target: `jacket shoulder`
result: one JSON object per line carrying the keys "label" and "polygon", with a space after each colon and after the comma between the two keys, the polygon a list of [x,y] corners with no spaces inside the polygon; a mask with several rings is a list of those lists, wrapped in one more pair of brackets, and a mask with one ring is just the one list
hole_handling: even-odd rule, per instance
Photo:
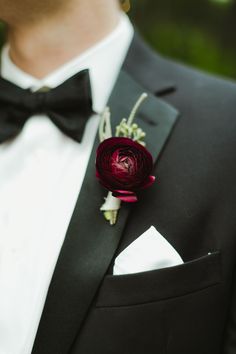
{"label": "jacket shoulder", "polygon": [[236,100],[236,83],[233,79],[225,78],[216,75],[210,74],[198,69],[189,66],[181,63],[172,59],[163,57],[156,55],[156,60],[161,60],[163,65],[168,73],[176,83],[179,89],[197,90],[203,94],[209,93],[209,99],[216,97],[221,97],[230,101],[230,99],[235,106]]}
{"label": "jacket shoulder", "polygon": [[156,52],[140,37],[136,32],[125,63],[125,66],[132,75],[145,87],[155,94],[162,92],[161,87],[165,88],[169,84],[176,87],[181,92],[188,95],[195,93],[194,92],[203,97],[207,94],[209,100],[215,99],[221,97],[221,100],[225,102],[226,100],[236,108],[236,81],[235,81],[210,74],[177,61],[163,56]]}

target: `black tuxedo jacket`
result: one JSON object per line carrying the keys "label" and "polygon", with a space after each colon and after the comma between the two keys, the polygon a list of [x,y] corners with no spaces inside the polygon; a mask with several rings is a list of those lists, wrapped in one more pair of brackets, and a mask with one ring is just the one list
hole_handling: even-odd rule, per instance
{"label": "black tuxedo jacket", "polygon": [[[156,161],[154,173],[157,177],[157,182],[139,196],[139,202],[135,204],[123,204],[116,226],[112,227],[105,221],[99,210],[106,192],[96,180],[94,162],[98,138],[95,143],[85,178],[52,279],[33,349],[33,354],[236,354],[236,301],[234,272],[236,256],[236,158],[236,84],[201,73],[155,55],[136,34],[109,101],[114,127],[128,112],[142,91],[150,94],[138,114],[137,121],[147,134],[146,142]],[[185,263],[179,266],[129,275],[113,276],[111,271],[114,258],[152,224],[174,247],[182,257]]]}

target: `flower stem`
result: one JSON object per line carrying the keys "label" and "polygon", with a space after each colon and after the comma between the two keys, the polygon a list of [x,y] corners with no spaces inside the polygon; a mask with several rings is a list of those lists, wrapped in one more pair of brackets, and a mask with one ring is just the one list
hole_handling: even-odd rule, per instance
{"label": "flower stem", "polygon": [[143,102],[148,96],[147,93],[143,93],[138,100],[134,106],[131,112],[127,122],[128,125],[131,126],[135,117],[136,114],[139,108]]}
{"label": "flower stem", "polygon": [[103,142],[104,140],[109,138],[112,137],[112,130],[111,126],[110,115],[111,115],[109,107],[106,107],[103,113],[102,113],[100,122],[99,127],[99,136],[100,142]]}

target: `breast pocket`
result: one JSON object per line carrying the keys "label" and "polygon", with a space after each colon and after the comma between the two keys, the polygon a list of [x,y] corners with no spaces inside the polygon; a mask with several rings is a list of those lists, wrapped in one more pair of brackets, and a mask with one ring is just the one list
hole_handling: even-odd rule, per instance
{"label": "breast pocket", "polygon": [[104,279],[97,297],[96,307],[114,307],[129,306],[159,301],[185,295],[191,293],[213,286],[221,281],[221,253],[218,251],[177,266],[162,269],[127,275],[116,275],[118,276],[107,275]]}

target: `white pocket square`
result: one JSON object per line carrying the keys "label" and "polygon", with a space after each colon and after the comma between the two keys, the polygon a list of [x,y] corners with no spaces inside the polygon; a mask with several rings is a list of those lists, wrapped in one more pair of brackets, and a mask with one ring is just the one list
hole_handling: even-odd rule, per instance
{"label": "white pocket square", "polygon": [[154,270],[173,266],[183,264],[183,260],[178,253],[162,235],[158,232],[154,226],[152,226],[133,242],[123,251],[119,254],[115,261],[113,269],[113,275],[120,275],[136,273]]}

